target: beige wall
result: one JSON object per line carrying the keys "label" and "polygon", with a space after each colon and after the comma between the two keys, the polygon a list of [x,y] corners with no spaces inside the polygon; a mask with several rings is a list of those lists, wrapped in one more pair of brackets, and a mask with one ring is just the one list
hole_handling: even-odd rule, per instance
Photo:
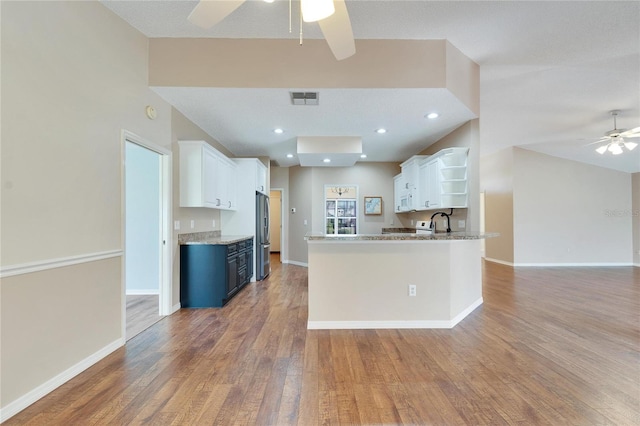
{"label": "beige wall", "polygon": [[[315,233],[325,233],[324,214],[324,186],[333,184],[354,186],[358,187],[358,226],[357,233],[362,234],[380,234],[383,227],[392,227],[391,222],[398,223],[398,218],[394,212],[393,197],[393,176],[400,172],[397,163],[386,163],[378,162],[374,163],[360,162],[351,167],[321,167],[313,168],[313,223],[311,231]],[[383,200],[383,215],[364,215],[364,196],[381,196]]]}
{"label": "beige wall", "polygon": [[485,232],[498,232],[500,237],[485,239],[485,254],[487,258],[509,263],[513,263],[514,259],[513,210],[513,151],[511,147],[493,154],[483,157],[480,163],[480,191],[485,192]]}
{"label": "beige wall", "polygon": [[[451,228],[453,231],[464,230],[475,232],[479,231],[480,227],[479,222],[479,155],[479,120],[471,120],[430,146],[421,151],[419,155],[431,155],[445,148],[452,147],[469,147],[468,162],[468,185],[469,197],[467,209],[455,209],[451,218]],[[436,210],[403,213],[398,215],[403,227],[412,228],[415,226],[415,221],[420,221],[429,220]],[[464,229],[458,226],[459,220],[465,220],[465,225]],[[449,214],[448,209],[442,209]],[[443,220],[439,216],[438,221]],[[441,229],[439,222],[438,229]]]}
{"label": "beige wall", "polygon": [[[312,180],[312,168],[304,168],[299,166],[289,167],[289,187],[290,191],[289,204],[289,234],[288,238],[289,250],[289,261],[296,263],[307,264],[307,243],[304,238],[307,233],[311,231],[311,224],[313,219],[312,212],[312,199],[311,188],[313,187]],[[295,213],[290,212],[293,208],[297,209]],[[304,223],[305,219],[307,222],[306,226]]]}
{"label": "beige wall", "polygon": [[516,264],[540,263],[631,263],[632,257],[631,182],[631,174],[554,157],[514,147],[513,183],[514,187],[514,259]]}
{"label": "beige wall", "polygon": [[486,240],[486,257],[518,265],[563,264],[630,264],[633,259],[633,234],[632,180],[630,174],[550,156],[519,148],[509,148],[482,158],[481,189],[486,192],[485,203],[486,231],[500,232],[501,237]]}
{"label": "beige wall", "polygon": [[[97,2],[2,2],[1,30],[2,40],[2,180],[1,187],[2,267],[122,250],[122,155],[121,130],[126,129],[162,147],[171,147],[171,108],[148,88],[147,39]],[[93,354],[120,341],[123,285],[121,259],[118,257],[3,278],[1,289],[2,310],[0,315],[2,338],[0,373],[2,408]],[[155,121],[145,117],[145,105],[153,105],[159,113]]]}
{"label": "beige wall", "polygon": [[640,173],[634,173],[632,176],[632,218],[633,226],[632,224],[633,232],[633,262],[636,266],[640,266]]}

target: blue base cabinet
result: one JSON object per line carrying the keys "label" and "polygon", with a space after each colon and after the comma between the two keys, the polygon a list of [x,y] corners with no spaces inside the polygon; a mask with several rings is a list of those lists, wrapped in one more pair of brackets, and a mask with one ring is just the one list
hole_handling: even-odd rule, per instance
{"label": "blue base cabinet", "polygon": [[180,245],[180,295],[181,307],[188,308],[222,307],[249,282],[253,274],[253,239],[247,239],[235,243],[215,245],[205,244]]}

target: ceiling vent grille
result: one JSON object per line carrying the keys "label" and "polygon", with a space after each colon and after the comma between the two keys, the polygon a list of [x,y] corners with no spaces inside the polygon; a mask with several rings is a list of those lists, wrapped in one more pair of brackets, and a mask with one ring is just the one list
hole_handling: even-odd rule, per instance
{"label": "ceiling vent grille", "polygon": [[291,100],[293,105],[319,105],[319,92],[290,92],[291,96]]}

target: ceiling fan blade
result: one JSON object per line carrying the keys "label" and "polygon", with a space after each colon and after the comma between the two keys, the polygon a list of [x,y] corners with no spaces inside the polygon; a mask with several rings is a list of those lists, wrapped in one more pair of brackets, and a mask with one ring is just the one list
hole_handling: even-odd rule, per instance
{"label": "ceiling fan blade", "polygon": [[200,27],[207,29],[215,25],[221,21],[244,3],[245,0],[200,0],[188,17],[188,20],[192,23]]}
{"label": "ceiling fan blade", "polygon": [[640,137],[640,127],[638,127],[626,131],[622,133],[621,134],[622,137],[627,138]]}
{"label": "ceiling fan blade", "polygon": [[334,0],[335,13],[327,18],[318,21],[321,30],[332,52],[337,60],[343,60],[355,54],[355,43],[349,15],[344,0]]}
{"label": "ceiling fan blade", "polygon": [[596,141],[583,145],[584,146],[588,146],[601,143],[609,142],[611,138],[607,137],[604,137]]}

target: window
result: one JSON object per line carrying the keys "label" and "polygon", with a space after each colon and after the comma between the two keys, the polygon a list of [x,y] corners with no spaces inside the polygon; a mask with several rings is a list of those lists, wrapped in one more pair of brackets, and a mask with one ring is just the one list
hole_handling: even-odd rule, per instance
{"label": "window", "polygon": [[333,185],[325,185],[325,214],[326,234],[357,234],[357,187],[353,186]]}

